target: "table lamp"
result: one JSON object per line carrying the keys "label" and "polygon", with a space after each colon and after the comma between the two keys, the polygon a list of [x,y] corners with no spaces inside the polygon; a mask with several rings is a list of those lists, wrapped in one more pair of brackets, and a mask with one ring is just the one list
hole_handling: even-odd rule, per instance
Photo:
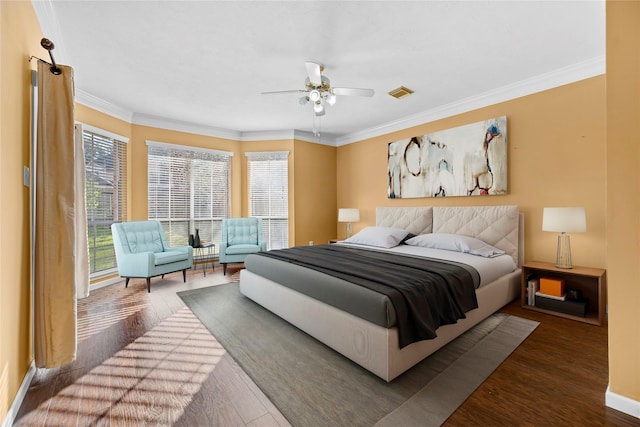
{"label": "table lamp", "polygon": [[338,222],[346,222],[346,238],[351,237],[352,233],[352,222],[358,222],[360,219],[359,209],[355,208],[340,208],[338,215]]}
{"label": "table lamp", "polygon": [[569,232],[586,232],[586,217],[585,208],[574,208],[566,207],[564,208],[543,208],[543,218],[542,227],[543,231],[547,231],[558,232],[557,250],[556,267],[569,269],[572,268],[570,240]]}

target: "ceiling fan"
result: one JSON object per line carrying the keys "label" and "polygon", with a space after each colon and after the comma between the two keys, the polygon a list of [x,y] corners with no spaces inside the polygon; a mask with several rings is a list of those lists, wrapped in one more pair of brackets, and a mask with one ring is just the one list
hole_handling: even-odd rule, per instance
{"label": "ceiling fan", "polygon": [[300,105],[305,105],[309,102],[312,102],[314,110],[315,116],[321,116],[325,114],[325,110],[324,103],[333,106],[336,101],[336,96],[357,96],[372,97],[374,94],[374,89],[337,87],[331,87],[329,78],[322,74],[324,70],[324,66],[313,62],[305,62],[308,77],[305,80],[305,89],[264,92],[262,94],[301,93],[305,94],[299,100]]}

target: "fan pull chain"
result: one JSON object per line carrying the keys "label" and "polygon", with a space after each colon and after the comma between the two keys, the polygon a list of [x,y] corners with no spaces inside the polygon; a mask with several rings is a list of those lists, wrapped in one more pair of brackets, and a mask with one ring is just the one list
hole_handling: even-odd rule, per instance
{"label": "fan pull chain", "polygon": [[[314,110],[312,108],[313,126],[312,130],[314,135],[314,136],[318,137],[320,136],[321,124],[321,116],[316,115]],[[316,122],[317,119],[317,124]]]}

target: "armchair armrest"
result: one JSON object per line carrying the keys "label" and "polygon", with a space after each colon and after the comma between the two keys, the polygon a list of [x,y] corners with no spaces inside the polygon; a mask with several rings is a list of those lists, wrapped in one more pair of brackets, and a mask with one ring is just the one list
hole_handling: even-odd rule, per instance
{"label": "armchair armrest", "polygon": [[121,276],[140,277],[147,277],[154,267],[154,256],[153,252],[143,252],[139,253],[130,253],[118,259],[118,267]]}

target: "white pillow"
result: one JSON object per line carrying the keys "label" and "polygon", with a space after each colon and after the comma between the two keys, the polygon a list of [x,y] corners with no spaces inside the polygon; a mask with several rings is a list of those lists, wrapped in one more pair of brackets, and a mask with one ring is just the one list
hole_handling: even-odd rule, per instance
{"label": "white pillow", "polygon": [[492,246],[481,240],[468,236],[455,234],[439,233],[430,233],[416,236],[406,240],[404,243],[408,245],[447,250],[471,254],[489,258],[505,254],[505,252]]}
{"label": "white pillow", "polygon": [[403,229],[388,227],[367,227],[351,237],[341,242],[349,243],[365,245],[386,248],[394,247],[398,245],[409,235],[409,231]]}

